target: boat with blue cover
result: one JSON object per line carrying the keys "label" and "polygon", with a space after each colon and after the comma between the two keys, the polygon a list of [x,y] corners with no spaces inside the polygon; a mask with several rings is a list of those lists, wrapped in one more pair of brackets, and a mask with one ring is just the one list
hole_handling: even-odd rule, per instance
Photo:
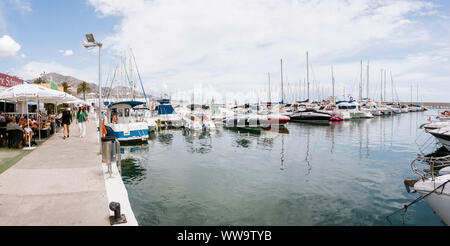
{"label": "boat with blue cover", "polygon": [[148,124],[145,122],[140,122],[135,119],[132,115],[132,111],[134,107],[144,104],[144,102],[132,101],[121,101],[123,102],[118,102],[108,105],[107,116],[106,122],[104,124],[107,132],[106,136],[113,136],[118,139],[118,141],[122,143],[145,142],[148,140],[149,134]]}
{"label": "boat with blue cover", "polygon": [[155,107],[155,110],[157,114],[155,118],[156,118],[156,120],[160,122],[161,126],[165,126],[174,128],[178,128],[183,127],[183,122],[181,117],[177,114],[176,114],[175,110],[172,105],[170,99],[165,98],[167,99],[161,99],[156,102],[160,103]]}

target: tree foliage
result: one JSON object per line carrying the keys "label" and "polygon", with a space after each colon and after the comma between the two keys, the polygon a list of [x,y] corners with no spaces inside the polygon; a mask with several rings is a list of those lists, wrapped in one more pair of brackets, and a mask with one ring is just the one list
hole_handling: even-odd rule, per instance
{"label": "tree foliage", "polygon": [[67,82],[62,82],[61,84],[63,87],[63,91],[67,93],[69,93],[69,90],[68,90],[70,86],[69,85]]}
{"label": "tree foliage", "polygon": [[36,79],[33,81],[33,83],[38,84],[42,84],[46,83],[46,81],[40,77]]}
{"label": "tree foliage", "polygon": [[91,87],[90,89],[89,84],[83,81],[84,82],[80,83],[77,89],[77,94],[83,93],[83,98],[85,101],[85,95],[86,93],[90,93],[91,91]]}

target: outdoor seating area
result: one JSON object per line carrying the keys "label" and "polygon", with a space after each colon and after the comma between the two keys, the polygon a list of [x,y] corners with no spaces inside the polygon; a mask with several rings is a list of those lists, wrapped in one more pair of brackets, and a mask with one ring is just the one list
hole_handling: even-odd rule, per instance
{"label": "outdoor seating area", "polygon": [[[70,105],[85,104],[85,102],[67,93],[51,89],[34,84],[21,84],[9,88],[0,93],[0,100],[6,105],[7,103],[14,104],[14,112],[2,112],[0,108],[0,147],[13,148],[27,148],[31,149],[40,141],[45,140],[52,136],[61,126],[61,112],[57,112],[57,106],[63,104],[65,108]],[[53,106],[48,110],[43,106]]]}
{"label": "outdoor seating area", "polygon": [[7,115],[0,111],[0,147],[16,148],[20,148],[28,146],[33,146],[37,145],[37,141],[45,140],[53,135],[61,127],[54,115],[48,115],[41,112],[40,122],[37,121],[35,115],[15,115]]}

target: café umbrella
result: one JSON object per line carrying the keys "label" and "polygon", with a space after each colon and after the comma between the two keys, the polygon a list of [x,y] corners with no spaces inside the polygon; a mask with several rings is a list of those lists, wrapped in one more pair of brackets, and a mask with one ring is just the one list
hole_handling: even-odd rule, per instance
{"label": "caf\u00e9 umbrella", "polygon": [[[28,101],[45,102],[63,101],[68,94],[60,91],[54,90],[41,86],[34,84],[20,84],[22,85],[17,85],[7,89],[0,93],[0,100],[4,100],[17,101],[25,102],[27,106],[27,123],[29,129],[29,120],[28,105]],[[35,147],[31,147],[31,138],[29,137],[27,138],[29,139],[28,144],[29,145],[26,149],[32,149]],[[39,120],[39,129],[40,127],[40,118]],[[40,130],[39,133],[40,136]]]}

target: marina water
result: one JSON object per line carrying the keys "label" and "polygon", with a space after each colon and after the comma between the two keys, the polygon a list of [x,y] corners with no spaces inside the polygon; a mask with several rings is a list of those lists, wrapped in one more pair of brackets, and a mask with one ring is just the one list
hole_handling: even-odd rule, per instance
{"label": "marina water", "polygon": [[403,180],[409,178],[417,178],[411,170],[410,163],[417,156],[418,148],[414,141],[424,132],[418,127],[439,111],[429,111],[378,117],[371,119],[352,120],[328,125],[290,123],[282,131],[241,132],[220,127],[214,133],[192,133],[181,130],[164,130],[151,136],[147,146],[125,146],[122,163],[123,177],[133,210],[140,225],[357,225],[443,225],[440,219],[424,201],[410,207],[406,213],[399,213],[387,220],[387,216],[419,196],[405,192]]}

